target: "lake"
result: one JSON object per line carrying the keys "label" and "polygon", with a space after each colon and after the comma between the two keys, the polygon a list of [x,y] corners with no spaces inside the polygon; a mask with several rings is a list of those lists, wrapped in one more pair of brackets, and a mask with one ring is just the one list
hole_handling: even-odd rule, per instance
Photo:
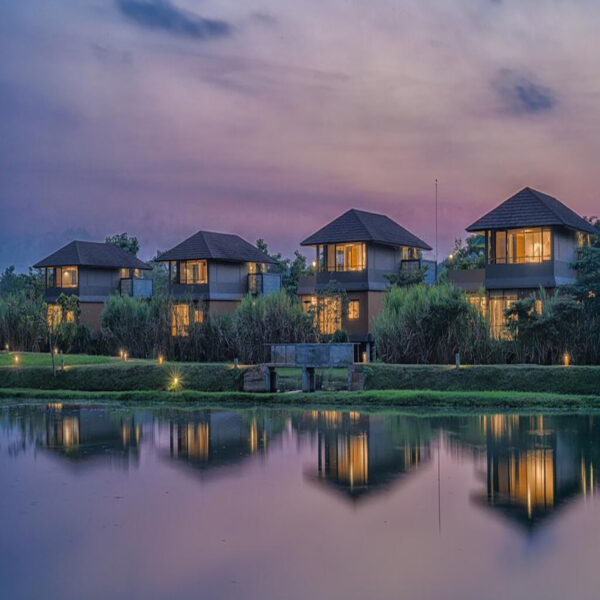
{"label": "lake", "polygon": [[595,552],[600,538],[600,504],[595,500],[600,452],[600,414],[478,414],[426,416],[388,411],[380,413],[343,410],[141,408],[62,404],[6,404],[0,408],[0,598],[221,599],[498,599],[599,598],[600,570]]}

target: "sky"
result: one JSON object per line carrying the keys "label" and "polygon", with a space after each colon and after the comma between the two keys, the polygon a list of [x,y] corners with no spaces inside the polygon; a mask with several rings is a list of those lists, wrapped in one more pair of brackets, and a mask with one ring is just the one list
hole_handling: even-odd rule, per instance
{"label": "sky", "polygon": [[583,216],[600,215],[598,160],[600,153],[600,3],[590,0],[77,0],[3,0],[0,11],[0,269],[14,263],[20,271],[73,239],[103,240],[105,236],[125,231],[141,240],[140,258],[147,259],[202,229],[237,233],[251,242],[264,237],[272,250],[291,255],[300,241],[349,208],[360,208],[386,214],[433,246],[435,241],[434,180],[439,179],[439,254],[444,257],[469,224],[526,185],[553,194]]}

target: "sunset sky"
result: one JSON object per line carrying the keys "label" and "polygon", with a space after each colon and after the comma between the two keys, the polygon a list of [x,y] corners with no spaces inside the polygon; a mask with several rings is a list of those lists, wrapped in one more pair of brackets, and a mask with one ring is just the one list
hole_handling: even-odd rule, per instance
{"label": "sunset sky", "polygon": [[467,225],[527,184],[558,197],[581,215],[599,215],[600,100],[600,3],[590,0],[218,0],[6,0],[0,6],[0,268],[15,263],[21,270],[72,239],[102,240],[107,235],[124,231],[139,237],[144,260],[201,229],[235,232],[252,241],[264,236],[272,250],[292,254],[299,241],[350,207],[386,213],[430,244],[434,243],[434,178],[440,181],[440,255],[446,254]]}

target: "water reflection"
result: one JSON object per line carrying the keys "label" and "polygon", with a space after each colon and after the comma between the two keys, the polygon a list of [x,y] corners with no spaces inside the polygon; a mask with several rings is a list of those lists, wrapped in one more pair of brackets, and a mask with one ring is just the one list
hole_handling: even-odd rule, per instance
{"label": "water reflection", "polygon": [[478,473],[480,480],[485,482],[485,488],[471,496],[475,504],[492,508],[510,519],[531,530],[570,501],[581,496],[593,495],[597,479],[594,470],[600,448],[600,433],[594,416],[574,416],[514,415],[498,414],[480,416],[468,423],[458,419],[446,424],[449,445],[471,449],[475,455],[484,455],[485,469]]}
{"label": "water reflection", "polygon": [[285,426],[285,419],[275,412],[268,415],[263,411],[204,410],[182,416],[176,413],[166,414],[169,430],[169,446],[168,457],[200,471],[208,471],[238,464],[253,456],[266,454],[270,444],[281,435]]}
{"label": "water reflection", "polygon": [[423,420],[394,416],[385,417],[352,411],[346,412],[329,410],[305,412],[293,419],[294,425],[299,434],[309,434],[316,442],[317,449],[316,466],[305,469],[305,477],[340,493],[346,498],[354,501],[365,498],[378,491],[383,491],[430,459],[430,429]]}
{"label": "water reflection", "polygon": [[253,457],[263,457],[281,445],[284,436],[295,437],[300,448],[304,439],[309,441],[312,459],[302,469],[304,479],[321,489],[334,491],[338,497],[354,502],[389,492],[400,482],[417,473],[429,464],[439,445],[455,461],[472,460],[479,489],[464,489],[464,497],[477,506],[486,508],[532,530],[574,498],[593,496],[598,478],[596,467],[600,450],[600,428],[594,415],[517,415],[500,414],[429,418],[397,414],[364,413],[359,411],[250,409],[246,410],[163,410],[116,409],[73,404],[49,403],[45,405],[12,406],[0,409],[2,429],[11,442],[7,446],[10,455],[17,456],[31,447],[72,463],[84,464],[103,462],[138,466],[142,452],[156,453],[168,464],[184,467],[190,473],[200,475],[242,465]]}

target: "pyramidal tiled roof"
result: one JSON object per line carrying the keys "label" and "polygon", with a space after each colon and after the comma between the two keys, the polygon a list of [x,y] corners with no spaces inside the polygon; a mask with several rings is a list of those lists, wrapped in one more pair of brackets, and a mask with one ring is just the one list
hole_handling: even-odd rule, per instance
{"label": "pyramidal tiled roof", "polygon": [[408,246],[428,250],[432,249],[428,244],[385,215],[355,209],[351,209],[346,212],[301,242],[302,246],[333,243],[356,242],[375,242],[395,246]]}
{"label": "pyramidal tiled roof", "polygon": [[469,226],[466,230],[471,232],[489,229],[501,229],[508,228],[558,225],[589,233],[598,233],[596,228],[565,205],[555,198],[531,188],[526,187],[505,201]]}
{"label": "pyramidal tiled roof", "polygon": [[255,262],[276,264],[276,261],[242,238],[238,235],[206,231],[199,231],[160,256],[160,261],[179,260],[204,259],[220,260],[231,262]]}
{"label": "pyramidal tiled roof", "polygon": [[149,266],[130,253],[113,244],[97,242],[92,242],[75,240],[71,242],[52,254],[35,264],[33,268],[39,268],[59,266],[81,266],[115,268],[133,268],[149,270]]}

